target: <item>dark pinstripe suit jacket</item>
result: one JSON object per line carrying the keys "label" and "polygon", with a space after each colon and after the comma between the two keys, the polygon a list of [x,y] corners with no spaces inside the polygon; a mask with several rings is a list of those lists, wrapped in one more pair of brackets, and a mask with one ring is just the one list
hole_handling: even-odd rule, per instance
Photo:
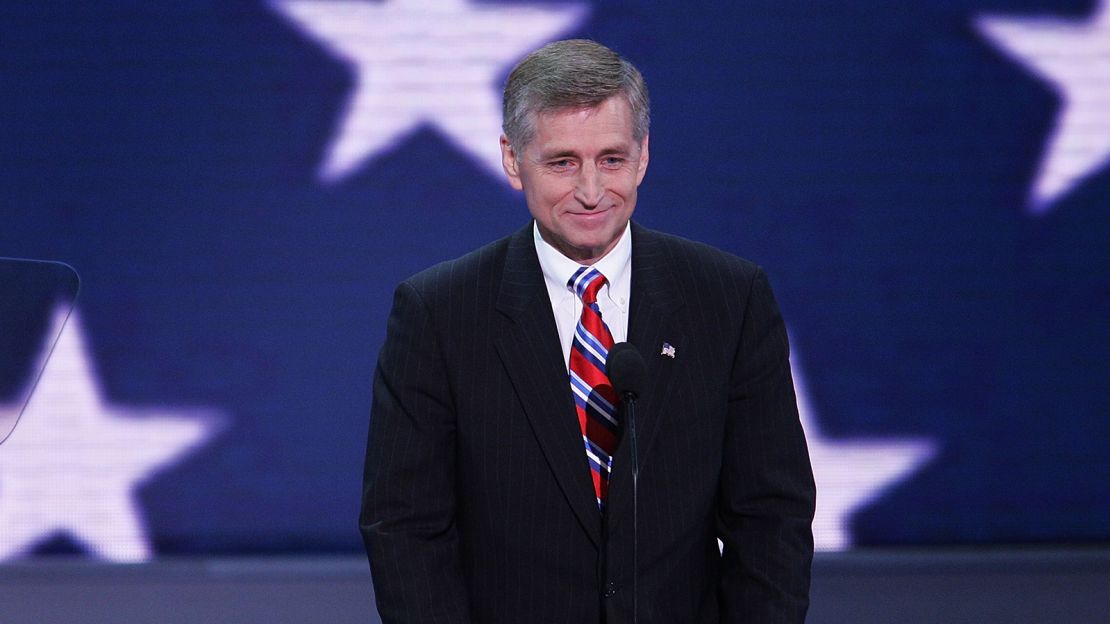
{"label": "dark pinstripe suit jacket", "polygon": [[[569,623],[632,622],[632,499],[629,445],[623,442],[615,456],[605,522],[596,506],[557,332],[529,226],[513,235],[416,275],[398,286],[376,375],[360,526],[369,556],[378,609],[384,622]],[[814,485],[790,375],[786,331],[764,274],[757,266],[716,249],[633,225],[631,303],[628,338],[646,358],[651,389],[637,403],[639,454],[638,620],[643,623],[802,622],[808,603]],[[664,341],[676,347],[674,359],[659,354]],[[720,556],[717,536],[726,544]]]}

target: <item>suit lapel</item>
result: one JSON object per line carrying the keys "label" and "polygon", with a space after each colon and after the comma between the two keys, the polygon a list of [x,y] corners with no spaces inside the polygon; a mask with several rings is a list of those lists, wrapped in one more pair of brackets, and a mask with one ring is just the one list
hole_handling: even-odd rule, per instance
{"label": "suit lapel", "polygon": [[[639,462],[641,468],[648,462],[655,437],[665,414],[676,359],[661,354],[664,342],[681,346],[684,342],[682,328],[673,321],[673,312],[683,304],[680,294],[680,283],[675,275],[664,246],[655,233],[648,231],[634,223],[632,227],[633,242],[632,253],[631,307],[629,316],[628,341],[638,348],[646,363],[648,375],[647,392],[636,401],[636,421]],[[609,529],[613,530],[631,516],[631,496],[632,474],[630,444],[625,436],[614,458],[608,500]]]}
{"label": "suit lapel", "polygon": [[496,306],[503,316],[495,345],[545,457],[574,512],[595,545],[601,545],[601,518],[598,510],[569,386],[569,382],[550,302],[535,250],[531,224],[511,238]]}

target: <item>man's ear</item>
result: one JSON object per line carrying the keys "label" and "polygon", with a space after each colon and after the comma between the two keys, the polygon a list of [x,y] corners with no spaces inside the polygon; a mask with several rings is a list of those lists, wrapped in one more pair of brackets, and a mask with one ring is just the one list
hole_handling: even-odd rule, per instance
{"label": "man's ear", "polygon": [[510,185],[517,190],[522,190],[523,186],[521,181],[519,167],[518,155],[511,145],[506,135],[501,135],[500,140],[500,144],[502,159],[502,164],[508,178]]}
{"label": "man's ear", "polygon": [[645,135],[642,141],[639,159],[639,165],[637,173],[637,186],[641,183],[646,172],[649,161],[649,135]]}

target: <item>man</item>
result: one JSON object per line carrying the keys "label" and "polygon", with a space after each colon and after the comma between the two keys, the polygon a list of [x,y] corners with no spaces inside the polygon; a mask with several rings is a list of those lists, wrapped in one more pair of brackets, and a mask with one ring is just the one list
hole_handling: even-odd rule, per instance
{"label": "man", "polygon": [[[376,375],[360,525],[368,552],[378,608],[384,622],[568,623],[801,622],[807,610],[814,486],[790,376],[785,329],[765,277],[756,265],[703,245],[648,230],[629,222],[649,160],[647,91],[637,70],[610,50],[594,42],[577,40],[552,43],[524,58],[505,85],[503,163],[512,187],[523,191],[534,222],[513,235],[421,273],[398,286]],[[648,383],[635,408],[639,463],[637,513],[633,514],[631,450],[622,421],[626,412],[604,375],[604,359],[613,343],[628,340],[646,359]]]}

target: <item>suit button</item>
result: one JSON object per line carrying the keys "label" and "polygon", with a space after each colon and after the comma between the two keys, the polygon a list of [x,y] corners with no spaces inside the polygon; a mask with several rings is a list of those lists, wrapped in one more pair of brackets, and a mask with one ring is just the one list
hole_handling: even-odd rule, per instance
{"label": "suit button", "polygon": [[617,593],[617,588],[616,584],[612,582],[608,582],[605,589],[604,593],[604,597],[609,598],[613,596]]}

